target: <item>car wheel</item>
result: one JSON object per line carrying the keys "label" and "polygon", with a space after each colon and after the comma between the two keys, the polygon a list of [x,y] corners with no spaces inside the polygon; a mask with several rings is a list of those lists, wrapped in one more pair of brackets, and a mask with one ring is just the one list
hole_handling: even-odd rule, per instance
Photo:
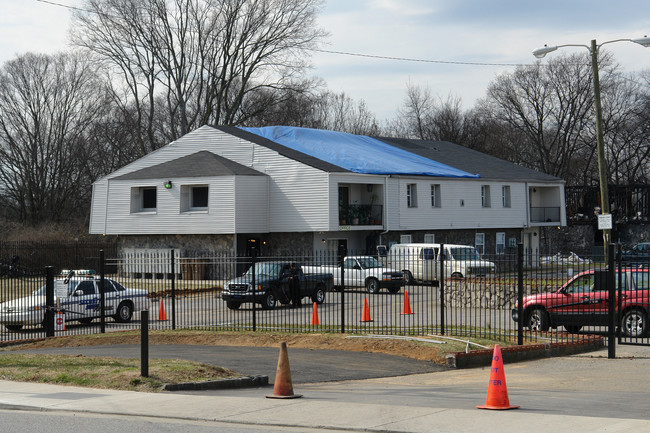
{"label": "car wheel", "polygon": [[20,331],[23,327],[23,325],[21,324],[15,324],[7,325],[6,323],[5,328],[8,330],[14,332]]}
{"label": "car wheel", "polygon": [[405,270],[404,272],[403,270],[404,278],[405,280],[407,285],[412,285],[414,282],[414,280],[413,276],[411,272],[407,270]]}
{"label": "car wheel", "polygon": [[311,298],[312,302],[314,302],[318,304],[322,304],[324,302],[325,298],[325,292],[322,285],[318,285],[315,289],[313,294]]}
{"label": "car wheel", "polygon": [[528,317],[526,325],[532,331],[548,331],[549,327],[549,320],[547,312],[543,308],[538,308],[531,311]]}
{"label": "car wheel", "polygon": [[116,322],[125,323],[130,321],[132,317],[133,313],[133,305],[129,302],[123,302],[118,305],[115,316],[113,316]]}
{"label": "car wheel", "polygon": [[458,272],[453,272],[451,275],[451,279],[463,279],[463,277],[462,273]]}
{"label": "car wheel", "polygon": [[625,312],[621,321],[621,326],[623,333],[626,337],[640,337],[645,336],[648,330],[647,317],[644,311],[640,309],[630,309]]}
{"label": "car wheel", "polygon": [[564,325],[565,329],[570,333],[575,333],[579,332],[582,328],[582,326],[580,325]]}
{"label": "car wheel", "polygon": [[227,307],[232,310],[236,310],[240,308],[241,304],[241,302],[235,301],[227,301]]}
{"label": "car wheel", "polygon": [[400,291],[400,287],[391,287],[387,289],[389,293],[394,294],[398,293]]}
{"label": "car wheel", "polygon": [[375,278],[370,278],[366,280],[366,288],[368,292],[368,293],[375,294],[379,292],[379,283],[377,279]]}
{"label": "car wheel", "polygon": [[93,318],[82,318],[77,320],[83,324],[90,324],[93,320]]}
{"label": "car wheel", "polygon": [[275,295],[271,292],[267,292],[264,296],[262,302],[262,308],[266,310],[270,310],[275,308],[276,304],[276,299]]}

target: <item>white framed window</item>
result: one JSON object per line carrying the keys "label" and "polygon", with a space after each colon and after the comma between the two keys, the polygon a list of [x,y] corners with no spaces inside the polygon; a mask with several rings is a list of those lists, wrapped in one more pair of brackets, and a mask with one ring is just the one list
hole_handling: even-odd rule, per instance
{"label": "white framed window", "polygon": [[409,235],[400,235],[400,243],[411,243],[412,241],[412,235],[408,234]]}
{"label": "white framed window", "polygon": [[199,212],[208,210],[209,200],[209,189],[208,185],[181,185],[181,212]]}
{"label": "white framed window", "polygon": [[487,208],[491,207],[490,198],[490,186],[488,185],[482,185],[481,188],[481,203],[483,208]]}
{"label": "white framed window", "polygon": [[476,233],[475,236],[475,248],[480,255],[483,255],[485,252],[485,234],[483,233]]}
{"label": "white framed window", "polygon": [[131,213],[148,212],[156,212],[157,208],[157,188],[154,186],[147,186],[145,187],[135,187],[131,188]]}
{"label": "white framed window", "polygon": [[441,206],[441,199],[440,184],[431,184],[431,206],[434,208],[440,208]]}
{"label": "white framed window", "polygon": [[424,243],[435,243],[435,234],[424,234]]}
{"label": "white framed window", "polygon": [[502,186],[502,206],[505,208],[510,208],[511,206],[511,190],[509,185],[506,185]]}
{"label": "white framed window", "polygon": [[409,208],[413,208],[417,207],[417,185],[415,184],[407,184],[407,207]]}
{"label": "white framed window", "polygon": [[506,239],[506,235],[505,232],[497,232],[496,235],[496,246],[495,248],[496,254],[505,254]]}

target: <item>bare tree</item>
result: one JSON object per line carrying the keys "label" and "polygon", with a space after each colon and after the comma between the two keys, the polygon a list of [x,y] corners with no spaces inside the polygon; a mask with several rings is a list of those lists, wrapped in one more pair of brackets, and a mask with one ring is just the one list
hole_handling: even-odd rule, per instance
{"label": "bare tree", "polygon": [[140,152],[144,154],[204,124],[242,124],[265,109],[260,91],[266,98],[276,96],[274,90],[290,88],[308,65],[308,51],[325,35],[314,23],[323,0],[87,0],[75,17],[73,43],[97,54],[120,80],[125,90],[118,98],[124,110],[131,110],[135,114]]}
{"label": "bare tree", "polygon": [[439,140],[452,142],[465,145],[467,140],[465,122],[466,113],[463,111],[461,98],[450,94],[446,100],[432,96],[431,89],[409,84],[407,88],[407,94],[403,105],[398,111],[397,117],[390,125],[390,130],[393,135],[429,140]]}
{"label": "bare tree", "polygon": [[86,58],[72,54],[60,54],[52,56],[33,54],[26,54],[4,64],[0,72],[0,168],[0,181],[4,204],[14,218],[34,225],[44,221],[56,221],[84,216],[90,189],[85,175],[93,169],[91,159],[87,159],[86,143],[88,130],[95,120],[103,116],[106,108],[102,81],[98,78],[96,70]]}

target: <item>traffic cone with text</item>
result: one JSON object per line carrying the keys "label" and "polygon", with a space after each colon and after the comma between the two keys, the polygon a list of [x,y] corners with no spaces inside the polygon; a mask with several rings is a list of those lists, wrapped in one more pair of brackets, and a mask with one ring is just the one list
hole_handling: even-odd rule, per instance
{"label": "traffic cone with text", "polygon": [[509,401],[503,367],[503,362],[500,347],[497,343],[494,348],[488,391],[485,405],[477,406],[477,408],[482,409],[502,410],[519,408],[519,406],[512,406]]}
{"label": "traffic cone with text", "polygon": [[403,310],[401,314],[404,315],[409,315],[414,313],[411,311],[408,293],[408,291],[405,291],[404,297],[404,301]]}
{"label": "traffic cone with text", "polygon": [[160,299],[159,316],[159,321],[165,321],[167,320],[165,310],[165,309],[162,296]]}
{"label": "traffic cone with text", "polygon": [[366,296],[366,298],[364,298],[364,305],[362,315],[361,322],[372,322],[373,320],[371,319],[368,301]]}
{"label": "traffic cone with text", "polygon": [[317,307],[317,303],[315,301],[313,304],[313,309],[311,318],[310,325],[320,325],[319,320]]}
{"label": "traffic cone with text", "polygon": [[282,342],[276,372],[273,395],[267,395],[266,398],[289,399],[302,397],[302,395],[296,394],[293,393],[293,389],[291,375],[286,342]]}

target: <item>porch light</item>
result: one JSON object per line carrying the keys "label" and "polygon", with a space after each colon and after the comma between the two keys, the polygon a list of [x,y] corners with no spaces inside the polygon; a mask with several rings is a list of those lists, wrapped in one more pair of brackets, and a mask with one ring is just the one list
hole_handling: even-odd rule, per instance
{"label": "porch light", "polygon": [[171,189],[172,187],[172,182],[173,181],[169,180],[164,183],[164,188],[167,189]]}

